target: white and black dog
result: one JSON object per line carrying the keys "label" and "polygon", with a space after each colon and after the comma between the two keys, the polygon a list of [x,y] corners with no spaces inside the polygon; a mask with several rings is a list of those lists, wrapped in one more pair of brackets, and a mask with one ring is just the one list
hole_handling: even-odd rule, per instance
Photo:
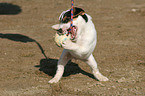
{"label": "white and black dog", "polygon": [[[102,81],[108,81],[109,79],[101,74],[99,71],[99,70],[97,67],[97,63],[94,58],[92,54],[93,51],[96,45],[97,40],[97,36],[94,24],[93,24],[91,16],[90,16],[84,12],[84,10],[80,8],[74,7],[73,22],[74,29],[76,29],[76,36],[72,36],[75,37],[73,41],[71,40],[67,40],[63,42],[62,46],[64,49],[60,58],[58,62],[57,69],[57,71],[54,77],[48,82],[51,83],[57,83],[61,78],[64,72],[64,67],[67,63],[70,60],[74,58],[79,59],[87,63],[91,68],[94,76],[97,80]],[[60,22],[60,24],[53,25],[52,28],[56,30],[62,31],[63,32],[69,29],[70,27],[71,14],[71,10],[67,10],[67,11],[62,12],[59,18]]]}

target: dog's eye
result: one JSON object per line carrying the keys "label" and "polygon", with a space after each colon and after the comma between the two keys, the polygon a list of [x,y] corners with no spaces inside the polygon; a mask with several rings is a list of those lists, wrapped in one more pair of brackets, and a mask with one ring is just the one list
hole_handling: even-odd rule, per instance
{"label": "dog's eye", "polygon": [[66,18],[66,19],[61,22],[63,23],[68,23],[70,20],[70,18]]}

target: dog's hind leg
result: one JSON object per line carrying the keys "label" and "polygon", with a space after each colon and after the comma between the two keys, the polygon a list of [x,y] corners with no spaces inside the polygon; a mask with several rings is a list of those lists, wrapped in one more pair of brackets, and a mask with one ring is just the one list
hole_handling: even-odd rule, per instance
{"label": "dog's hind leg", "polygon": [[72,59],[72,57],[68,51],[64,49],[60,58],[57,65],[57,70],[55,75],[54,78],[53,78],[47,83],[57,83],[61,78],[64,72],[64,67],[68,62],[68,61]]}
{"label": "dog's hind leg", "polygon": [[97,63],[94,58],[92,54],[91,54],[89,58],[85,61],[92,69],[93,74],[96,79],[100,81],[108,81],[109,79],[101,74],[99,71],[99,69],[97,67]]}

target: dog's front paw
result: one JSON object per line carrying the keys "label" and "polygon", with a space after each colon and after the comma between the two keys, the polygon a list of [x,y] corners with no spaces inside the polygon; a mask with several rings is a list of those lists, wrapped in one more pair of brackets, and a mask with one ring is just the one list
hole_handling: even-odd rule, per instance
{"label": "dog's front paw", "polygon": [[51,84],[54,83],[56,83],[60,80],[56,78],[53,78],[49,81],[47,82]]}
{"label": "dog's front paw", "polygon": [[62,47],[65,49],[72,50],[73,46],[73,44],[71,40],[66,40],[62,43]]}

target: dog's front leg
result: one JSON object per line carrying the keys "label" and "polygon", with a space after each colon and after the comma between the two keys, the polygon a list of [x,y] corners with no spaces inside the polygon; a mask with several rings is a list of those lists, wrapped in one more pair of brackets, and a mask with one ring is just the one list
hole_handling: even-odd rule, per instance
{"label": "dog's front leg", "polygon": [[70,40],[65,40],[67,41],[63,42],[62,46],[63,48],[68,50],[79,57],[84,59],[88,57],[88,54],[87,56],[89,49],[88,51],[89,48],[83,46],[73,42]]}
{"label": "dog's front leg", "polygon": [[63,42],[62,46],[63,48],[74,52],[74,53],[81,54],[87,52],[86,50],[88,50],[84,47],[79,45],[80,44],[74,43],[70,40],[67,40]]}
{"label": "dog's front leg", "polygon": [[109,79],[101,74],[99,71],[99,69],[97,67],[97,63],[94,58],[92,54],[91,54],[89,58],[85,61],[92,69],[94,77],[100,81],[108,81]]}
{"label": "dog's front leg", "polygon": [[72,57],[67,50],[64,49],[60,58],[57,65],[57,70],[55,75],[54,78],[53,78],[47,83],[57,83],[61,78],[64,72],[64,67],[67,63],[68,61],[72,59]]}
{"label": "dog's front leg", "polygon": [[79,47],[78,46],[75,42],[74,44],[71,40],[67,40],[63,42],[62,46],[64,49],[71,50],[75,50]]}

